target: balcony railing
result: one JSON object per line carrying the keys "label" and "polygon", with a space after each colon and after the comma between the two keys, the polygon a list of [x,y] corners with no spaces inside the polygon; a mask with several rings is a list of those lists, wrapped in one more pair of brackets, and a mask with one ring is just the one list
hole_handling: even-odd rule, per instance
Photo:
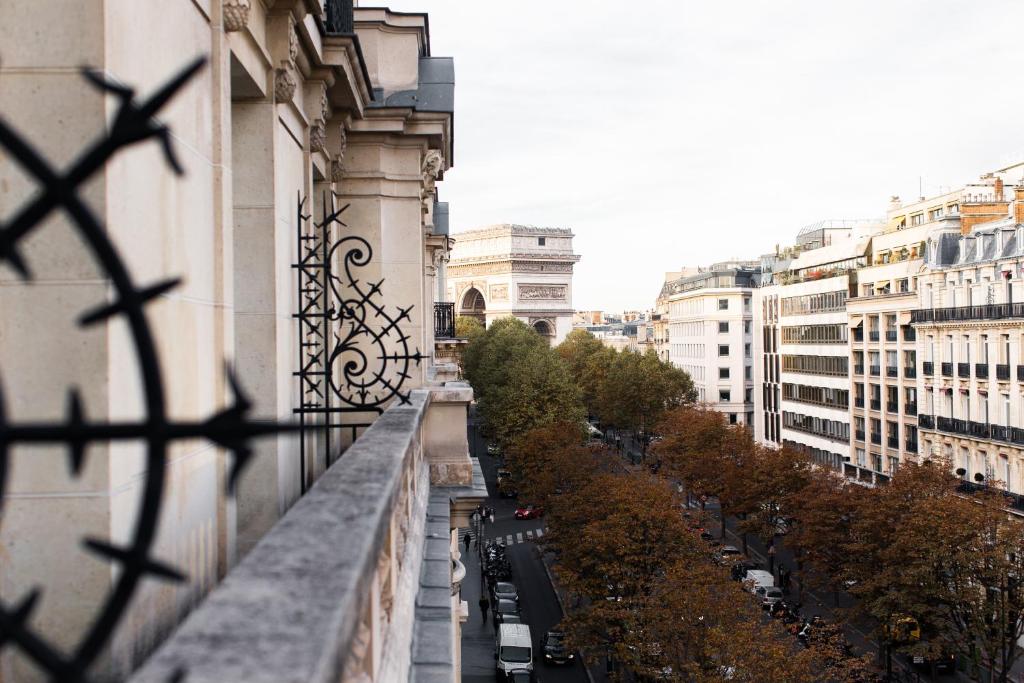
{"label": "balcony railing", "polygon": [[898,437],[887,437],[887,447],[893,449],[899,449],[899,442]]}
{"label": "balcony railing", "polygon": [[918,424],[919,428],[928,429],[935,429],[934,416],[927,414],[918,414]]}
{"label": "balcony railing", "polygon": [[861,375],[865,374],[864,373],[864,365],[862,364],[856,364],[858,365],[854,365],[854,374]]}
{"label": "balcony railing", "polygon": [[881,434],[877,432],[873,432],[870,436],[870,440],[872,444],[881,445]]}
{"label": "balcony railing", "polygon": [[857,408],[863,408],[865,404],[864,398],[862,397],[855,397],[854,402],[854,406]]}
{"label": "balcony railing", "polygon": [[1017,365],[1016,370],[1017,380],[1024,383],[1024,365]]}
{"label": "balcony railing", "polygon": [[967,421],[963,420],[939,416],[936,419],[936,426],[938,430],[948,433],[965,435],[969,434]]}
{"label": "balcony railing", "polygon": [[1014,509],[1020,511],[1024,511],[1024,496],[1001,489],[990,487],[985,484],[963,481],[958,487],[958,491],[963,494],[968,495],[976,492],[990,489],[996,491],[1005,497],[1007,508]]}
{"label": "balcony railing", "polygon": [[898,339],[898,334],[896,330],[886,330],[885,337],[887,342],[896,342]]}
{"label": "balcony railing", "polygon": [[916,378],[917,374],[916,373],[916,368],[913,366],[904,366],[904,377],[908,379]]}
{"label": "balcony railing", "polygon": [[905,442],[905,450],[909,453],[917,453],[918,449],[918,442],[915,440],[909,440]]}
{"label": "balcony railing", "polygon": [[872,376],[876,376],[876,377],[880,375],[880,366],[878,365],[871,365],[870,368],[870,375]]}
{"label": "balcony railing", "polygon": [[879,341],[880,335],[879,330],[869,330],[869,341],[875,342]]}
{"label": "balcony railing", "polygon": [[1010,377],[1010,366],[1007,364],[996,364],[996,374],[997,380],[1008,381]]}
{"label": "balcony railing", "polygon": [[454,303],[448,302],[434,302],[434,336],[438,339],[450,339],[455,337],[455,318]]}
{"label": "balcony railing", "polygon": [[887,409],[887,412],[892,413],[898,413],[898,402],[894,401],[888,401],[886,405]]}
{"label": "balcony railing", "polygon": [[1010,427],[1010,441],[1015,444],[1024,445],[1024,429],[1016,427]]}
{"label": "balcony railing", "polygon": [[350,34],[354,32],[354,5],[353,0],[326,0],[326,20],[325,25],[327,33],[334,34]]}
{"label": "balcony railing", "polygon": [[987,379],[989,376],[989,367],[987,363],[975,363],[975,376],[979,379]]}
{"label": "balcony railing", "polygon": [[953,362],[941,362],[941,372],[942,376],[947,377],[953,377]]}
{"label": "balcony railing", "polygon": [[886,376],[889,377],[894,378],[898,377],[898,367],[886,366]]}
{"label": "balcony railing", "polygon": [[855,430],[855,440],[863,442],[865,439],[865,432],[862,430]]}
{"label": "balcony railing", "polygon": [[880,399],[870,399],[870,409],[872,410],[879,411],[881,407],[881,403]]}
{"label": "balcony railing", "polygon": [[909,342],[916,341],[916,332],[914,328],[909,326],[904,326],[904,340]]}
{"label": "balcony railing", "polygon": [[968,433],[974,437],[987,439],[990,438],[991,433],[989,424],[971,421],[968,424]]}
{"label": "balcony railing", "polygon": [[861,326],[853,329],[853,342],[863,342],[864,340],[863,330]]}
{"label": "balcony railing", "polygon": [[970,363],[959,362],[957,365],[957,376],[961,378],[970,378]]}
{"label": "balcony railing", "polygon": [[922,371],[925,376],[934,376],[934,363],[930,361],[924,361],[922,364]]}
{"label": "balcony railing", "polygon": [[989,425],[991,439],[1009,443],[1010,441],[1010,428],[1002,425]]}
{"label": "balcony railing", "polygon": [[904,408],[904,410],[907,416],[912,416],[917,414],[917,406],[916,402],[906,402]]}
{"label": "balcony railing", "polygon": [[950,322],[980,320],[1000,320],[1010,318],[1024,318],[1024,303],[1014,303],[1012,304],[997,304],[927,309],[911,311],[911,323]]}

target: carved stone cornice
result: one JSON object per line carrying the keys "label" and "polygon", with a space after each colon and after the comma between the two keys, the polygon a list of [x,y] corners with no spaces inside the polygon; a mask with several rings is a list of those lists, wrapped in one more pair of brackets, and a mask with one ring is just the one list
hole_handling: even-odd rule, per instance
{"label": "carved stone cornice", "polygon": [[223,0],[222,9],[223,27],[226,32],[232,32],[239,31],[247,27],[251,8],[251,0]]}
{"label": "carved stone cornice", "polygon": [[431,149],[426,152],[421,166],[421,170],[423,181],[423,187],[421,193],[422,214],[428,214],[435,194],[436,179],[440,174],[443,168],[444,162],[444,158],[440,151]]}
{"label": "carved stone cornice", "polygon": [[[297,71],[297,61],[299,50],[298,36],[296,32],[294,18],[289,14],[286,18],[285,29],[287,35],[283,37],[287,42],[287,48],[285,53],[279,61],[279,66],[275,68],[275,78],[274,89],[275,97],[278,102],[287,102],[293,99],[298,83],[296,75]],[[282,48],[278,42],[278,51]]]}
{"label": "carved stone cornice", "polygon": [[540,273],[563,274],[570,274],[574,271],[572,262],[548,261],[544,262],[530,261],[512,261],[508,260],[500,261],[477,262],[457,260],[451,260],[448,267],[448,272],[453,275],[484,275],[514,273],[526,273],[533,274]]}

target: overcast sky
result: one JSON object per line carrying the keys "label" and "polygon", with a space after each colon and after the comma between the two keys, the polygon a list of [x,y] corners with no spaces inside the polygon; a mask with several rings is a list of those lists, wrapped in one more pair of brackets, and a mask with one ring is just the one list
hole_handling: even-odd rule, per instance
{"label": "overcast sky", "polygon": [[821,219],[883,216],[889,196],[916,197],[920,178],[926,196],[1024,158],[1024,41],[1020,41],[1024,4],[1016,0],[978,2],[938,0],[839,2],[822,1],[577,1],[393,0],[391,9],[429,12],[433,54],[456,58],[455,166],[439,186],[442,200],[450,201],[453,232],[504,221],[573,229],[580,260],[573,280],[575,309],[652,308],[665,271],[736,257],[752,258],[792,241],[800,227]]}

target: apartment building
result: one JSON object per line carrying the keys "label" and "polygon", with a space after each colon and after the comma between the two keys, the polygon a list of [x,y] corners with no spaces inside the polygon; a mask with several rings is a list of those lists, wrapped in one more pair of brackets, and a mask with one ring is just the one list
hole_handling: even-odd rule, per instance
{"label": "apartment building", "polygon": [[[1024,494],[1024,296],[1024,185],[1019,181],[1009,194],[1004,188],[1004,176],[1020,176],[1021,165],[983,177],[981,192],[976,185],[965,188],[959,199],[961,221],[941,221],[927,233],[924,258],[927,270],[918,277],[919,308],[911,316],[917,339],[920,454],[949,457],[956,472],[971,485],[995,485],[1017,495]],[[1003,213],[997,220],[977,220],[977,216],[989,217]]]}
{"label": "apartment building", "polygon": [[689,373],[693,379],[700,401],[706,402],[723,412],[733,424],[753,424],[753,294],[759,269],[755,262],[725,262],[716,264],[697,274],[684,277],[667,284],[669,351],[669,361]]}
{"label": "apartment building", "polygon": [[765,282],[758,292],[760,349],[765,356],[758,366],[757,382],[762,392],[758,405],[761,413],[754,435],[766,442],[788,444],[806,452],[818,463],[840,470],[850,455],[850,393],[847,306],[852,272],[865,265],[871,234],[882,229],[880,222],[860,220],[820,221],[801,230],[794,247],[781,253],[774,266],[770,283]]}
{"label": "apartment building", "polygon": [[753,430],[755,438],[760,442],[781,445],[781,387],[780,378],[781,364],[779,352],[779,310],[778,287],[773,284],[774,273],[786,271],[792,259],[792,252],[763,255],[760,260],[760,272],[755,280],[756,286],[753,298],[754,360],[754,413]]}

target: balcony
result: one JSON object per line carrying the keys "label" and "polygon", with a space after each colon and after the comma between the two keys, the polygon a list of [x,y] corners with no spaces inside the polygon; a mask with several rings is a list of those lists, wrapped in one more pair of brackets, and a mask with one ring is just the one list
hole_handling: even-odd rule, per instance
{"label": "balcony", "polygon": [[913,366],[904,366],[904,378],[911,379],[916,378],[917,374],[916,373],[916,368]]}
{"label": "balcony", "polygon": [[878,342],[880,338],[879,330],[869,330],[869,341],[874,342]]}
{"label": "balcony", "polygon": [[870,436],[870,440],[872,444],[881,445],[881,434],[877,432],[873,432]]}
{"label": "balcony", "polygon": [[968,423],[964,420],[940,416],[936,418],[936,427],[939,431],[954,434],[968,435]]}
{"label": "balcony", "polygon": [[919,323],[956,322],[978,320],[1003,320],[1009,318],[1024,318],[1024,303],[1014,303],[1012,304],[995,304],[975,306],[968,306],[918,310],[911,311],[911,323]]}
{"label": "balcony", "polygon": [[353,0],[326,0],[326,17],[325,26],[327,34],[350,34],[354,33],[354,4]]}
{"label": "balcony", "polygon": [[878,365],[871,365],[870,368],[870,375],[875,377],[880,376],[880,366]]}
{"label": "balcony", "polygon": [[909,326],[904,326],[904,341],[911,342],[916,341],[916,332],[914,328]]}
{"label": "balcony", "polygon": [[976,378],[981,379],[988,379],[989,375],[989,367],[987,363],[975,363],[975,374]]}
{"label": "balcony", "polygon": [[[1008,508],[1020,511],[1024,511],[1024,496],[1012,493],[1003,489],[992,489],[1002,494],[1006,502]],[[969,495],[979,491],[989,490],[991,488],[985,484],[964,481],[957,486],[957,491],[962,494]]]}
{"label": "balcony", "polygon": [[888,484],[890,477],[865,467],[863,467],[850,463],[844,463],[843,468],[843,473],[845,477],[851,480],[856,481],[863,485],[871,487]]}
{"label": "balcony", "polygon": [[918,450],[918,442],[915,440],[909,440],[905,442],[905,452],[916,454]]}
{"label": "balcony", "polygon": [[854,407],[857,408],[864,408],[865,402],[863,397],[855,397],[854,402]]}
{"label": "balcony", "polygon": [[852,338],[854,342],[863,342],[864,340],[863,327],[855,327],[852,331],[853,336]]}
{"label": "balcony", "polygon": [[989,427],[991,436],[990,439],[1008,443],[1010,442],[1010,427],[999,425],[990,425]]}
{"label": "balcony", "polygon": [[961,378],[970,378],[970,364],[961,362],[957,364],[957,376]]}
{"label": "balcony", "polygon": [[892,378],[898,378],[898,367],[886,366],[886,376]]}
{"label": "balcony", "polygon": [[1017,380],[1024,383],[1024,365],[1018,365],[1016,369]]}
{"label": "balcony", "polygon": [[934,420],[934,416],[927,414],[918,414],[918,424],[919,428],[926,429],[935,429]]}
{"label": "balcony", "polygon": [[881,407],[881,403],[880,399],[870,399],[870,409],[875,411],[879,411]]}
{"label": "balcony", "polygon": [[[174,671],[188,669],[188,681],[341,681],[456,680],[459,613],[466,608],[459,592],[466,572],[450,529],[467,525],[469,512],[487,497],[480,466],[468,456],[466,442],[447,444],[454,435],[465,434],[466,408],[473,395],[469,387],[449,383],[444,388],[413,390],[408,405],[393,405],[378,418],[289,510],[193,611],[155,654],[129,680],[133,683],[158,683],[176,679]],[[374,670],[372,679],[362,672]],[[422,643],[437,644],[425,650]]]}
{"label": "balcony", "polygon": [[941,362],[941,373],[943,377],[953,377],[953,362]]}
{"label": "balcony", "polygon": [[996,374],[997,380],[1004,381],[1009,381],[1010,377],[1010,366],[1007,364],[996,364]]}
{"label": "balcony", "polygon": [[898,402],[894,401],[888,401],[886,405],[887,412],[892,413],[898,413]]}
{"label": "balcony", "polygon": [[930,361],[926,361],[922,363],[922,371],[925,376],[934,376],[934,363]]}
{"label": "balcony", "polygon": [[863,442],[865,439],[865,432],[862,430],[855,430],[855,440]]}
{"label": "balcony", "polygon": [[436,339],[450,339],[455,338],[455,314],[454,303],[450,302],[434,302],[434,335]]}
{"label": "balcony", "polygon": [[888,448],[893,449],[899,449],[899,442],[898,437],[891,436],[887,438],[887,442],[886,444]]}
{"label": "balcony", "polygon": [[1024,445],[1024,429],[1016,427],[1010,427],[1010,441],[1015,444]]}
{"label": "balcony", "polygon": [[863,375],[864,373],[864,365],[862,364],[856,364],[858,365],[854,365],[854,374],[859,375]]}
{"label": "balcony", "polygon": [[904,407],[904,411],[906,415],[910,416],[917,415],[917,406],[916,402],[907,402]]}
{"label": "balcony", "polygon": [[898,339],[898,335],[897,331],[893,329],[894,330],[886,330],[885,336],[886,342],[896,342]]}

